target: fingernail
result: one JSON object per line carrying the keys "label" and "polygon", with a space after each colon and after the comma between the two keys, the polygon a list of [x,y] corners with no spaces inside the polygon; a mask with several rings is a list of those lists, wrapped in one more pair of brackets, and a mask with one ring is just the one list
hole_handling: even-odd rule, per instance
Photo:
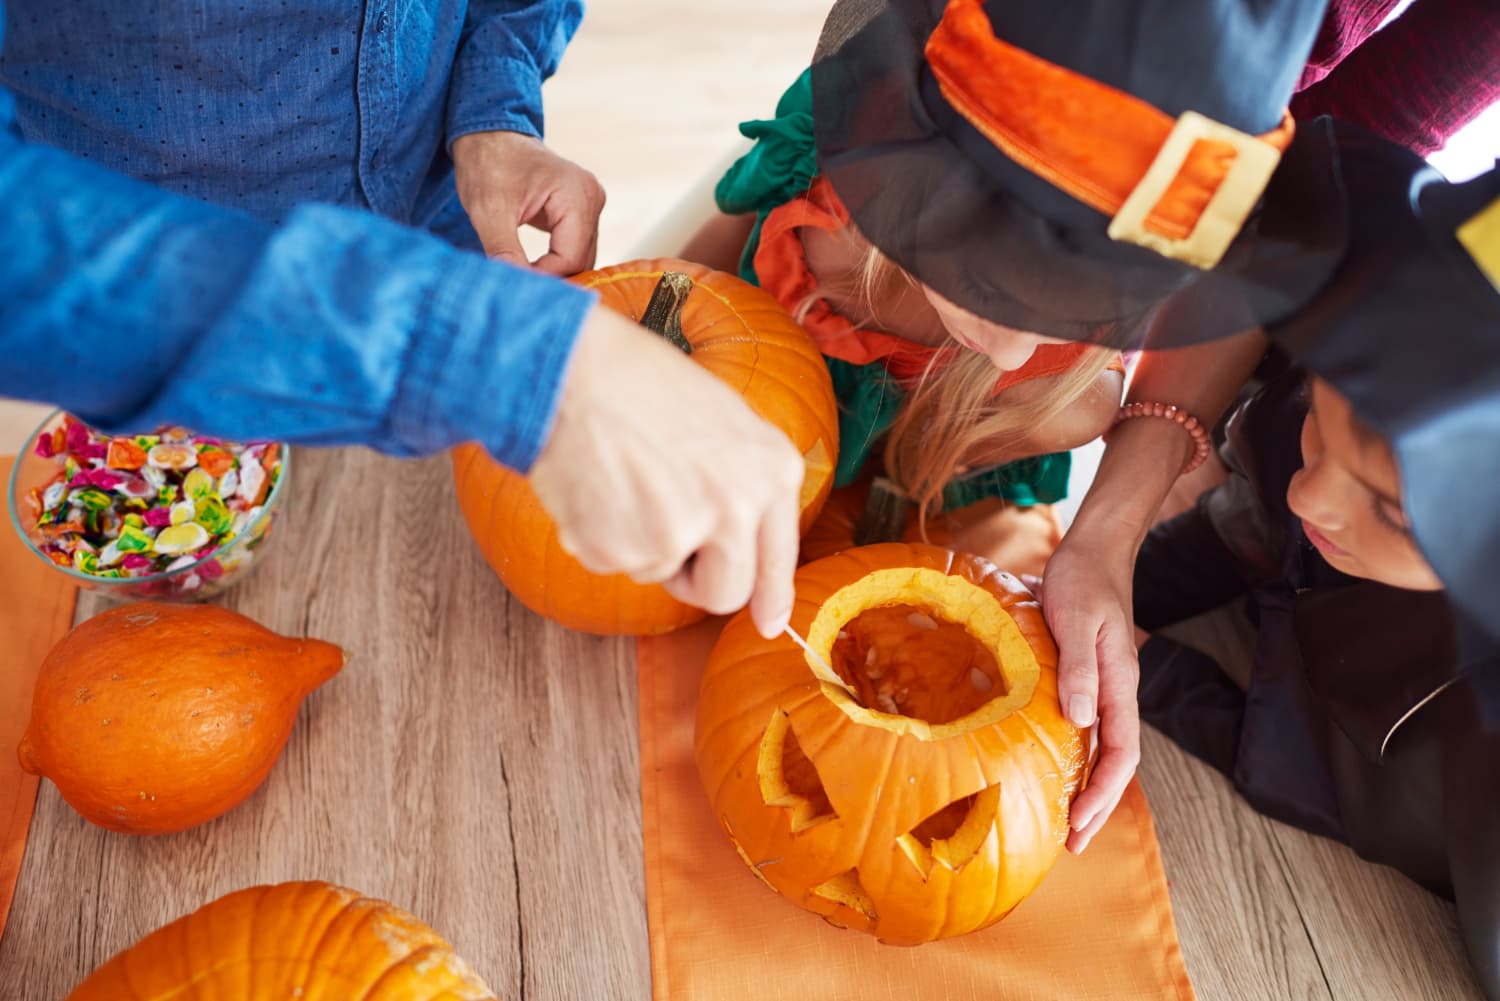
{"label": "fingernail", "polygon": [[1087,695],[1075,694],[1068,701],[1068,716],[1073,725],[1082,728],[1092,726],[1095,721],[1095,712],[1093,699]]}
{"label": "fingernail", "polygon": [[762,634],[767,638],[776,638],[780,636],[789,624],[791,612],[788,608],[787,610],[769,619],[767,627]]}

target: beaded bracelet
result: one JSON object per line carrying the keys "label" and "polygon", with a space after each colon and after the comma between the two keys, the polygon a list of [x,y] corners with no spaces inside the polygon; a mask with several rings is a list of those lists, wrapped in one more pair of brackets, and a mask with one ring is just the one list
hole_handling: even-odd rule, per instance
{"label": "beaded bracelet", "polygon": [[1174,422],[1190,434],[1194,443],[1194,452],[1178,475],[1187,475],[1203,464],[1207,459],[1211,448],[1209,434],[1197,418],[1175,405],[1156,402],[1135,402],[1122,406],[1116,417],[1111,429],[1126,420],[1145,417],[1163,418]]}

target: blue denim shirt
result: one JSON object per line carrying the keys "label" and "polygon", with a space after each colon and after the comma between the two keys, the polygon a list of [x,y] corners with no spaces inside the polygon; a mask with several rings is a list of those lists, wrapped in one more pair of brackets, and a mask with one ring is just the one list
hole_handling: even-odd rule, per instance
{"label": "blue denim shirt", "polygon": [[527,468],[549,430],[563,368],[593,296],[557,280],[482,259],[473,233],[454,194],[447,145],[468,132],[497,129],[541,134],[540,90],[581,18],[579,0],[371,0],[363,5],[316,0],[241,3],[228,0],[0,0],[0,394],[55,402],[110,431],[179,423],[229,438],[272,438],[312,444],[365,444],[393,454],[422,454],[473,438],[512,467]]}

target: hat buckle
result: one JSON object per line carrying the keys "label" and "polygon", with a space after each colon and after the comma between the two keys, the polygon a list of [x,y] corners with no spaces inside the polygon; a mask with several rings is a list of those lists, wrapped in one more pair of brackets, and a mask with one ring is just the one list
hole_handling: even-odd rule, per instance
{"label": "hat buckle", "polygon": [[[1265,141],[1193,111],[1182,112],[1149,168],[1114,215],[1106,233],[1113,240],[1136,244],[1199,269],[1210,270],[1218,265],[1259,201],[1280,160],[1281,152]],[[1148,218],[1163,200],[1171,195],[1173,185],[1194,148],[1201,141],[1217,141],[1233,146],[1235,157],[1189,234],[1178,239],[1148,227]]]}

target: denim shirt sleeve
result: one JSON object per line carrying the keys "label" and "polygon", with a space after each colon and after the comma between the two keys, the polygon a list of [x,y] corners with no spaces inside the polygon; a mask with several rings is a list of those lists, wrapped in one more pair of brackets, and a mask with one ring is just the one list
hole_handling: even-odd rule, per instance
{"label": "denim shirt sleeve", "polygon": [[543,133],[542,82],[554,73],[563,53],[583,17],[582,0],[469,0],[464,32],[458,48],[450,81],[446,121],[446,144],[466,134],[482,131],[514,131],[540,138]]}
{"label": "denim shirt sleeve", "polygon": [[10,95],[0,94],[0,394],[55,403],[112,433],[176,424],[233,439],[275,439],[315,445],[361,444],[395,455],[424,455],[465,440],[477,440],[507,466],[528,469],[549,431],[558,392],[578,328],[595,301],[592,294],[549,277],[505,266],[453,248],[436,238],[357,211],[315,205],[298,208],[279,226],[136,182],[44,145],[24,143],[10,120]]}

